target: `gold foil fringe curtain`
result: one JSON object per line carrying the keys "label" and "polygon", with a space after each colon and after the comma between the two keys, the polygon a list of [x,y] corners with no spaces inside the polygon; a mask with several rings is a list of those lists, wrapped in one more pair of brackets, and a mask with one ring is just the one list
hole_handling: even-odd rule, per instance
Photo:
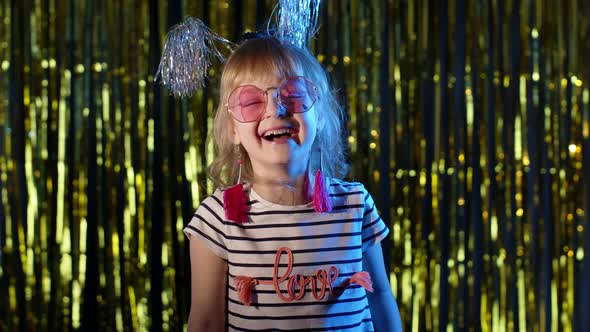
{"label": "gold foil fringe curtain", "polygon": [[[590,330],[590,228],[590,146],[589,69],[584,57],[589,53],[590,4],[582,0],[377,1],[325,1],[321,8],[320,31],[312,46],[320,61],[330,72],[347,112],[352,169],[349,177],[367,184],[392,232],[383,247],[406,331],[470,329],[478,331],[532,330]],[[204,142],[211,127],[210,116],[216,105],[219,65],[210,70],[210,84],[189,100],[181,102],[170,98],[153,80],[166,30],[185,15],[198,16],[221,35],[237,42],[242,32],[262,27],[274,5],[273,1],[143,1],[3,0],[0,5],[0,331],[63,330],[184,330],[189,309],[190,279],[187,245],[181,230],[203,197],[213,189],[204,171],[213,151]]]}

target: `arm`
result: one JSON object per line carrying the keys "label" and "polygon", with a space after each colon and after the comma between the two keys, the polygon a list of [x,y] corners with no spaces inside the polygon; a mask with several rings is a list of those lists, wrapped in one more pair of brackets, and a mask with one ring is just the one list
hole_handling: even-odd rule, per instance
{"label": "arm", "polygon": [[368,300],[374,326],[377,332],[386,331],[392,331],[401,332],[402,328],[400,316],[396,302],[391,290],[385,269],[382,248],[379,242],[366,249],[363,256],[363,269],[368,272],[371,276],[373,284],[374,292],[367,292]]}
{"label": "arm", "polygon": [[188,322],[188,332],[199,331],[224,331],[225,327],[225,313],[226,283],[227,263],[221,258],[214,254],[198,239],[193,236],[190,240],[191,282],[191,307]]}

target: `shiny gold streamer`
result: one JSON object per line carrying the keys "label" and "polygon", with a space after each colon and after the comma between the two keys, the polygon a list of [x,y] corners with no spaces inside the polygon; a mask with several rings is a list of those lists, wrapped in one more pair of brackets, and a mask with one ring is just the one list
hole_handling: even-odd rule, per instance
{"label": "shiny gold streamer", "polygon": [[[378,201],[381,214],[391,225],[391,236],[385,244],[392,289],[397,299],[405,331],[451,330],[506,331],[589,330],[590,266],[585,250],[590,248],[589,216],[590,140],[589,68],[584,60],[588,50],[588,4],[583,1],[517,0],[501,1],[376,1],[325,1],[320,9],[318,37],[311,43],[316,55],[329,72],[347,110],[352,169],[349,177],[365,182]],[[239,33],[261,27],[274,4],[267,1],[173,1],[161,3],[136,0],[126,1],[4,1],[0,5],[0,293],[0,330],[184,330],[190,304],[190,272],[186,243],[181,231],[199,202],[213,189],[205,171],[214,151],[206,142],[217,101],[219,67],[210,68],[209,85],[186,101],[174,101],[154,84],[155,65],[168,28],[186,15],[199,17],[220,35],[237,42]],[[462,45],[461,23],[466,28]]]}

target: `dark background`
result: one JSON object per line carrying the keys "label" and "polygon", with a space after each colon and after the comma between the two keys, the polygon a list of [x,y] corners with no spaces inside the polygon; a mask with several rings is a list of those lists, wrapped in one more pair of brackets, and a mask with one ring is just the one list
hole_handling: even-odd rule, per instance
{"label": "dark background", "polygon": [[[586,1],[516,0],[405,0],[329,0],[322,2],[319,33],[310,46],[330,75],[346,111],[352,168],[348,178],[366,183],[392,233],[384,243],[385,258],[406,331],[590,330],[590,188],[590,165],[589,50],[590,4]],[[213,63],[207,86],[190,99],[178,102],[153,81],[167,30],[187,15],[198,17],[223,37],[236,42],[244,31],[263,27],[274,5],[274,1],[102,0],[1,0],[0,13],[0,331],[183,330],[189,312],[190,280],[187,244],[181,231],[202,199],[214,189],[204,170],[213,152],[204,142],[211,127],[209,117],[217,103],[219,63]]]}

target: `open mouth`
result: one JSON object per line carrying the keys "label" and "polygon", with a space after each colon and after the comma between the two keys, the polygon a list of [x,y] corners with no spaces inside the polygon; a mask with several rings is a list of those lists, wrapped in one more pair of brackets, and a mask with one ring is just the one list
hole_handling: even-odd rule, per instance
{"label": "open mouth", "polygon": [[272,142],[276,140],[278,141],[293,137],[296,133],[296,130],[295,130],[291,128],[280,128],[282,129],[277,129],[269,130],[263,133],[262,138],[263,138],[268,141]]}

